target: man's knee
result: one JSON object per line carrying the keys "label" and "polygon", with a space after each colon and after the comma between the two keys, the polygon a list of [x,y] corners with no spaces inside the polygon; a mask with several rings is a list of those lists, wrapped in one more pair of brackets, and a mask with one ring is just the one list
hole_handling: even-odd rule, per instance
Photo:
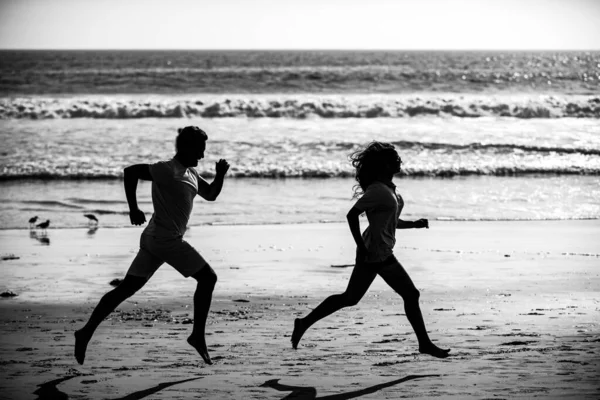
{"label": "man's knee", "polygon": [[204,278],[206,283],[215,286],[218,280],[217,275],[213,269],[208,266],[207,266],[203,269],[207,270],[205,272]]}
{"label": "man's knee", "polygon": [[195,279],[200,283],[204,285],[209,285],[214,286],[217,282],[217,276],[214,270],[207,264],[198,272],[191,276]]}
{"label": "man's knee", "polygon": [[131,275],[126,275],[123,280],[116,289],[128,297],[130,297],[142,288],[146,283],[148,279]]}

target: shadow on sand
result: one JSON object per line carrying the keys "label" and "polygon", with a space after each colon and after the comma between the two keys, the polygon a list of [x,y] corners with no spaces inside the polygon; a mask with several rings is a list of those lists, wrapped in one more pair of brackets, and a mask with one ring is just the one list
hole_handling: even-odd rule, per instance
{"label": "shadow on sand", "polygon": [[203,377],[196,377],[194,378],[190,378],[178,381],[161,383],[153,387],[129,394],[128,395],[114,400],[138,400],[151,395],[169,387],[194,380],[200,379]]}
{"label": "shadow on sand", "polygon": [[279,391],[291,391],[293,392],[281,399],[284,400],[311,400],[315,399],[326,400],[342,400],[351,399],[374,393],[382,389],[386,388],[411,380],[430,377],[439,377],[439,375],[410,375],[403,378],[380,384],[358,390],[334,395],[330,395],[321,397],[317,397],[317,390],[313,387],[305,387],[280,384],[278,379],[269,380],[260,386],[263,387],[269,387]]}
{"label": "shadow on sand", "polygon": [[68,395],[57,388],[57,385],[72,378],[80,376],[81,375],[72,375],[57,379],[38,385],[38,389],[32,393],[38,396],[36,400],[63,400],[70,399]]}
{"label": "shadow on sand", "polygon": [[[38,389],[33,393],[39,396],[35,400],[68,400],[69,396],[65,393],[59,390],[57,387],[60,383],[82,375],[73,375],[53,380],[39,385],[38,384]],[[203,377],[195,377],[182,380],[170,382],[161,383],[153,387],[136,392],[114,400],[139,400],[156,393],[166,388],[179,384],[202,378]]]}
{"label": "shadow on sand", "polygon": [[37,234],[39,233],[35,231],[30,231],[29,234],[30,238],[36,240],[42,245],[50,245],[50,239],[47,235],[46,233]]}
{"label": "shadow on sand", "polygon": [[[317,397],[317,389],[313,387],[307,387],[287,385],[279,383],[279,379],[270,380],[262,384],[261,387],[268,387],[280,391],[292,391],[289,395],[285,396],[282,400],[344,400],[357,398],[366,395],[374,393],[380,390],[411,380],[432,377],[438,377],[441,375],[409,375],[405,377],[354,391],[321,397]],[[70,379],[77,377],[82,375],[72,375],[57,379],[38,385],[38,389],[34,392],[38,397],[34,400],[68,400],[69,396],[57,388],[58,385]],[[140,400],[167,388],[175,385],[203,378],[201,377],[195,377],[177,381],[161,383],[153,387],[135,392],[120,398],[113,400]]]}

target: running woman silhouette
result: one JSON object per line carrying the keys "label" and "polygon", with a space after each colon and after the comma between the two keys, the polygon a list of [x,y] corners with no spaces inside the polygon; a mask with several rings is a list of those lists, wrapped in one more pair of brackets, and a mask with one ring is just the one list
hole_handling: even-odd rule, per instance
{"label": "running woman silhouette", "polygon": [[138,207],[136,196],[138,180],[152,181],[152,197],[154,212],[152,217],[140,238],[140,249],[122,282],[113,290],[104,295],[92,313],[86,325],[75,333],[75,358],[79,364],[83,364],[88,343],[99,325],[118,305],[142,288],[163,263],[169,264],[185,277],[191,276],[198,282],[194,296],[194,322],[192,331],[187,341],[200,355],[207,364],[212,364],[205,340],[205,325],[217,277],[214,271],[201,255],[183,238],[192,210],[194,198],[197,194],[209,201],[214,201],[220,194],[229,165],[223,158],[216,163],[216,176],[210,184],[199,175],[194,168],[204,156],[208,138],[205,132],[196,126],[189,126],[178,130],[176,142],[176,154],[171,160],[158,162],[154,164],[136,164],[124,169],[124,186],[129,208],[130,221],[134,225],[141,225],[146,222],[145,214]]}
{"label": "running woman silhouette", "polygon": [[[404,205],[402,197],[396,193],[396,187],[392,181],[394,174],[400,172],[402,161],[392,144],[379,142],[370,142],[365,148],[354,153],[349,157],[356,170],[355,178],[358,183],[355,187],[355,197],[361,196],[347,214],[347,219],[351,233],[357,246],[356,261],[346,291],[327,298],[305,317],[295,319],[293,332],[291,338],[292,345],[295,350],[306,330],[318,321],[345,307],[357,305],[377,275],[381,276],[387,284],[403,298],[406,315],[417,337],[419,345],[419,352],[439,358],[447,358],[450,350],[437,347],[429,338],[419,305],[420,294],[406,271],[393,254],[396,229],[428,228],[428,220],[405,221],[399,218]],[[359,217],[365,211],[370,226],[361,235]]]}

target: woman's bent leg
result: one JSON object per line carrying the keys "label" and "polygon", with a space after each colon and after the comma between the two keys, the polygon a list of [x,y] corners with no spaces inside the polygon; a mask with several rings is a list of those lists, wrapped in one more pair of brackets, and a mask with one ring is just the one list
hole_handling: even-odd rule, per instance
{"label": "woman's bent leg", "polygon": [[357,264],[354,268],[345,292],[341,294],[336,294],[328,297],[304,318],[296,318],[294,325],[294,329],[291,340],[293,348],[296,349],[298,344],[306,330],[315,323],[324,318],[345,307],[356,305],[364,295],[377,275],[376,272],[368,268],[368,266]]}
{"label": "woman's bent leg", "polygon": [[435,357],[444,358],[448,356],[448,350],[438,348],[430,339],[427,332],[419,304],[420,293],[412,281],[410,277],[399,262],[396,260],[394,262],[381,268],[379,274],[391,288],[399,294],[403,298],[405,313],[417,337],[419,344],[419,352],[429,354]]}

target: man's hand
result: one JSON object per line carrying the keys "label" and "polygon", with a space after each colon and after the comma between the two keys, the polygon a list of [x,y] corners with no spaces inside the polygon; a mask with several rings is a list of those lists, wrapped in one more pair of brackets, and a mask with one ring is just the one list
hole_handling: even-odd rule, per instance
{"label": "man's hand", "polygon": [[414,222],[414,227],[418,229],[423,228],[425,228],[429,229],[428,219],[420,219],[415,221]]}
{"label": "man's hand", "polygon": [[134,209],[136,210],[130,210],[130,220],[132,225],[141,225],[146,222],[145,214],[140,210],[138,209]]}
{"label": "man's hand", "polygon": [[228,171],[230,166],[228,162],[224,159],[220,159],[215,165],[216,173],[218,175],[224,176],[227,172]]}

